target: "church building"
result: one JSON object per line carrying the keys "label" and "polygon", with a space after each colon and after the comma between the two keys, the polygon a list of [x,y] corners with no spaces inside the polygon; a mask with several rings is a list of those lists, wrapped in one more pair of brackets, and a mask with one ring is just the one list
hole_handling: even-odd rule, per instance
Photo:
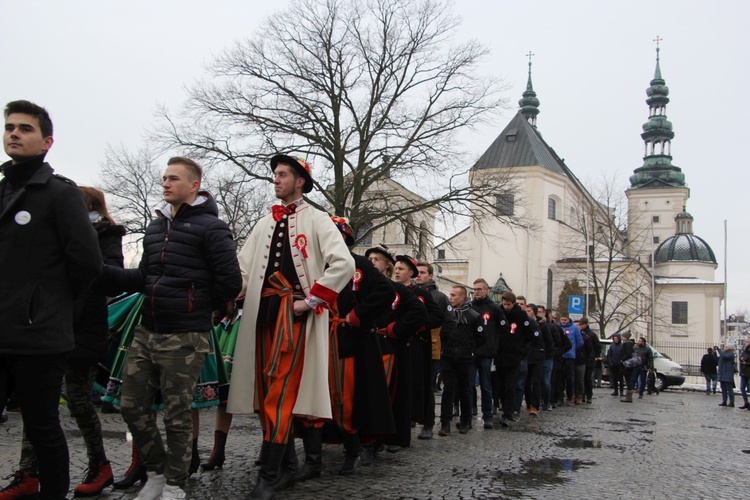
{"label": "church building", "polygon": [[[496,215],[470,225],[436,247],[436,262],[446,283],[471,284],[477,277],[487,279],[496,298],[508,288],[530,301],[556,309],[562,287],[576,279],[586,297],[586,311],[594,330],[605,330],[606,336],[625,329],[648,337],[652,342],[673,340],[718,343],[720,335],[720,305],[725,285],[715,281],[716,257],[708,244],[693,233],[693,217],[686,211],[690,192],[681,169],[672,164],[671,145],[674,133],[666,115],[669,90],[662,76],[657,46],[656,71],[647,90],[649,117],[643,127],[644,153],[643,165],[635,170],[625,194],[600,189],[594,196],[544,139],[537,126],[540,102],[533,88],[530,61],[527,86],[519,102],[519,111],[472,167],[470,182],[479,183],[485,176],[500,173],[512,179],[508,190],[496,195]],[[503,219],[513,215],[516,224],[509,224]]]}

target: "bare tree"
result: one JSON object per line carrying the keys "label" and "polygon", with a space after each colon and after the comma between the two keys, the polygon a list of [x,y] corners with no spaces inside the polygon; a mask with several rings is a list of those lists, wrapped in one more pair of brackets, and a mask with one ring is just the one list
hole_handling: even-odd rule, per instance
{"label": "bare tree", "polygon": [[[482,76],[480,66],[489,50],[476,42],[453,43],[459,21],[445,0],[294,0],[288,9],[271,17],[264,25],[273,26],[273,37],[264,30],[231,48],[209,65],[207,80],[190,88],[190,96],[178,117],[163,109],[163,125],[155,132],[165,145],[185,149],[208,160],[234,164],[252,178],[270,180],[267,158],[277,152],[300,152],[316,167],[314,175],[320,194],[308,201],[340,215],[347,215],[361,238],[387,224],[398,222],[408,227],[408,215],[434,208],[446,216],[480,218],[495,215],[496,195],[507,190],[505,175],[489,175],[480,183],[469,183],[467,157],[457,144],[457,133],[489,121],[507,102],[498,95],[504,89],[500,79]],[[378,185],[389,178],[419,193],[424,200],[377,199]]]}
{"label": "bare tree", "polygon": [[267,183],[252,178],[243,171],[224,168],[217,169],[213,168],[206,177],[204,183],[204,188],[213,195],[219,208],[220,218],[228,224],[234,237],[236,247],[240,248],[253,229],[258,220],[268,213],[268,207],[273,203],[272,192],[268,189]]}
{"label": "bare tree", "polygon": [[118,222],[126,227],[129,233],[144,234],[146,228],[154,216],[154,208],[162,199],[161,193],[162,175],[160,170],[156,165],[156,154],[144,148],[134,152],[127,149],[122,145],[115,147],[108,145],[105,151],[105,158],[100,164],[100,188],[107,194],[108,206],[112,215]]}
{"label": "bare tree", "polygon": [[568,256],[559,263],[566,266],[580,278],[581,290],[585,289],[588,280],[589,296],[585,297],[590,323],[598,326],[600,336],[606,337],[613,326],[616,331],[627,330],[637,323],[646,322],[651,316],[651,273],[648,263],[643,263],[631,256],[637,254],[638,250],[630,247],[632,241],[639,241],[627,233],[628,207],[624,191],[612,178],[603,180],[590,198],[577,207],[574,219],[569,227],[573,235],[569,240],[576,243],[563,250]]}

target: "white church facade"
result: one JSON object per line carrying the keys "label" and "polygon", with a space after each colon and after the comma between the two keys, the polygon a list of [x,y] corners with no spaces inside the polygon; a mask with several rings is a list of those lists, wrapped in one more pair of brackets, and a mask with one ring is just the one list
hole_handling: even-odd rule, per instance
{"label": "white church facade", "polygon": [[[686,210],[690,192],[681,169],[672,164],[671,143],[674,133],[666,115],[669,91],[661,74],[657,47],[656,72],[647,90],[649,118],[642,128],[645,151],[643,166],[635,170],[626,193],[612,193],[592,195],[565,163],[545,141],[536,126],[539,102],[533,89],[530,68],[528,82],[517,113],[472,168],[470,181],[475,183],[501,169],[512,178],[513,187],[497,195],[496,206],[497,215],[513,215],[522,223],[512,226],[492,217],[476,223],[436,246],[435,261],[446,283],[458,282],[468,286],[480,276],[497,290],[510,289],[533,302],[557,309],[558,296],[566,282],[576,279],[582,288],[588,290],[588,312],[593,328],[599,318],[606,326],[606,335],[628,329],[653,341],[673,340],[718,343],[720,338],[720,304],[724,297],[724,284],[715,280],[716,258],[709,245],[693,233],[693,218]],[[617,198],[622,198],[622,207],[616,205]]]}

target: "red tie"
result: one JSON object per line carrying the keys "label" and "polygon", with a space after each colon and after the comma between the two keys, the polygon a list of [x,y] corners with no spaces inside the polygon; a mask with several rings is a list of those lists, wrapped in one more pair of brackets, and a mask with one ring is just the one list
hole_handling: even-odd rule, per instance
{"label": "red tie", "polygon": [[296,208],[296,204],[292,204],[288,207],[281,205],[272,205],[272,211],[273,219],[277,222],[281,221],[284,215],[287,215],[295,212]]}

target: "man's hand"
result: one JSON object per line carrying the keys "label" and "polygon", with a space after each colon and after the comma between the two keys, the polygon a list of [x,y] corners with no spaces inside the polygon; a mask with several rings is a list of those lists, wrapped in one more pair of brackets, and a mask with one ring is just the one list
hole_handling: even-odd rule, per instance
{"label": "man's hand", "polygon": [[311,308],[305,300],[295,300],[293,304],[293,309],[294,315],[298,317],[302,315],[311,310]]}

